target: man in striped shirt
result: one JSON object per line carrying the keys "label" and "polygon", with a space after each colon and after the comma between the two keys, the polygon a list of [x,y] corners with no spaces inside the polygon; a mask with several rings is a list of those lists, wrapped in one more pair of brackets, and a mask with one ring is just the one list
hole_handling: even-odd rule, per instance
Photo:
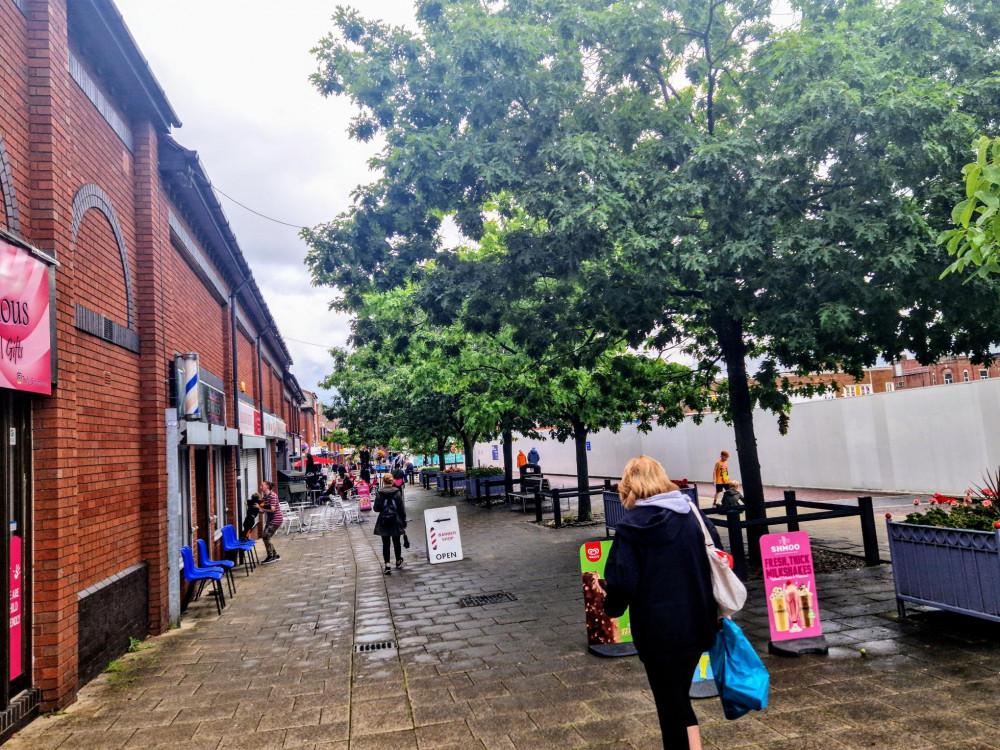
{"label": "man in striped shirt", "polygon": [[261,484],[259,490],[261,498],[260,509],[266,513],[265,522],[265,527],[262,537],[267,553],[266,558],[260,563],[264,565],[279,561],[281,557],[276,551],[271,541],[272,536],[283,523],[283,516],[277,495],[274,491],[274,483],[265,479]]}

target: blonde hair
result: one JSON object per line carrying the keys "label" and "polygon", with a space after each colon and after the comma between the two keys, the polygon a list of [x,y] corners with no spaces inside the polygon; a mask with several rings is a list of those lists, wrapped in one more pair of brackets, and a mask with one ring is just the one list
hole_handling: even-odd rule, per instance
{"label": "blonde hair", "polygon": [[676,490],[678,486],[670,480],[661,464],[653,458],[646,456],[640,456],[629,461],[624,468],[619,488],[622,503],[625,508],[630,509],[634,507],[638,501],[659,494]]}
{"label": "blonde hair", "polygon": [[740,483],[736,481],[731,481],[728,485],[730,489],[738,491],[740,487]]}
{"label": "blonde hair", "polygon": [[391,473],[386,472],[382,476],[381,484],[385,487],[390,486],[394,484],[394,479]]}
{"label": "blonde hair", "polygon": [[723,458],[728,458],[730,457],[730,453],[728,451],[722,450],[720,456]]}

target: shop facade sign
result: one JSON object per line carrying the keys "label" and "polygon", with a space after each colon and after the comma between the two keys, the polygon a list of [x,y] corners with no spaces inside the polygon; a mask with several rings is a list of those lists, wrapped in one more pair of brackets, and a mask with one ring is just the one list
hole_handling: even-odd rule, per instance
{"label": "shop facade sign", "polygon": [[265,437],[284,439],[287,437],[286,423],[276,415],[265,412],[263,416],[263,433]]}
{"label": "shop facade sign", "polygon": [[22,391],[50,395],[52,391],[51,357],[52,341],[49,300],[49,267],[24,249],[13,245],[0,238],[0,387]]}
{"label": "shop facade sign", "polygon": [[262,435],[262,426],[260,412],[252,407],[252,406],[241,401],[239,404],[239,430],[241,434],[256,435]]}

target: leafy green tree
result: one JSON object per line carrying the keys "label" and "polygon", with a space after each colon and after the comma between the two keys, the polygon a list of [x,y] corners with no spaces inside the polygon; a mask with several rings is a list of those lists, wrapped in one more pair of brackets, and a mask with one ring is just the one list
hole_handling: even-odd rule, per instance
{"label": "leafy green tree", "polygon": [[944,275],[954,272],[962,272],[971,267],[975,267],[975,274],[981,277],[1000,272],[1000,165],[1000,138],[992,139],[982,136],[974,145],[976,152],[976,161],[965,165],[962,172],[965,179],[966,197],[953,208],[952,219],[957,228],[944,231],[939,235],[938,242],[945,245],[950,255],[956,256],[956,260],[945,270]]}
{"label": "leafy green tree", "polygon": [[[469,329],[523,298],[528,310],[552,312],[561,297],[559,337],[586,318],[616,346],[678,347],[697,363],[696,377],[720,366],[726,371],[725,418],[732,420],[750,518],[765,515],[752,409],[763,405],[785,423],[788,404],[777,374],[840,370],[856,375],[877,357],[909,349],[924,362],[946,352],[987,353],[1000,323],[993,284],[937,283],[944,253],[933,245],[962,156],[957,148],[994,120],[1000,101],[997,78],[1000,28],[993,4],[980,1],[901,0],[891,4],[838,0],[792,2],[796,20],[773,15],[771,2],[523,0],[486,4],[473,0],[423,0],[417,3],[418,33],[366,20],[353,10],[337,11],[338,32],[319,43],[316,84],[324,94],[347,94],[358,108],[352,131],[358,139],[384,138],[385,146],[373,162],[380,179],[358,190],[350,212],[307,234],[314,279],[344,288],[347,306],[365,293],[435,276],[422,303],[433,317],[465,309]],[[504,251],[470,261],[441,238],[442,219],[450,215],[466,238],[477,243],[497,211],[531,219],[506,237]],[[526,357],[545,352],[545,332],[540,324],[519,330]],[[761,362],[751,385],[747,359]]]}

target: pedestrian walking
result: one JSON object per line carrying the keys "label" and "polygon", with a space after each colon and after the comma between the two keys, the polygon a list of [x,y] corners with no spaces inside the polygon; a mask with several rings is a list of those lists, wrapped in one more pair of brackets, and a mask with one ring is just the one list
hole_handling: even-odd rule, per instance
{"label": "pedestrian walking", "polygon": [[533,446],[527,455],[527,462],[537,465],[539,464],[540,457],[536,447]]}
{"label": "pedestrian walking", "polygon": [[[688,694],[694,671],[702,654],[714,644],[720,621],[712,587],[712,579],[698,510],[668,477],[661,464],[649,457],[643,455],[626,463],[619,489],[626,513],[616,527],[615,539],[606,563],[604,610],[610,617],[620,617],[629,606],[634,645],[646,671],[658,714],[664,750],[702,750],[698,723]],[[702,517],[717,548],[723,548],[712,522]]]}
{"label": "pedestrian walking", "polygon": [[395,554],[395,565],[398,570],[403,567],[401,538],[407,526],[406,515],[401,489],[396,486],[392,474],[385,473],[375,499],[373,509],[378,515],[374,529],[374,534],[382,537],[383,558],[385,566],[384,575],[391,575],[392,570],[390,564],[390,540]]}
{"label": "pedestrian walking", "polygon": [[516,462],[518,468],[525,465],[528,461],[528,460],[523,450],[519,450],[517,457]]}
{"label": "pedestrian walking", "polygon": [[264,543],[267,554],[265,559],[260,563],[264,565],[276,562],[281,559],[270,539],[283,523],[283,514],[281,510],[278,497],[273,488],[275,483],[266,479],[260,485],[259,490],[261,497],[261,510],[265,512],[265,528],[261,537]]}
{"label": "pedestrian walking", "polygon": [[715,484],[715,495],[713,501],[713,508],[718,506],[721,494],[726,491],[730,482],[727,462],[730,455],[727,451],[723,450],[720,455],[720,459],[715,463],[713,470],[713,481]]}

